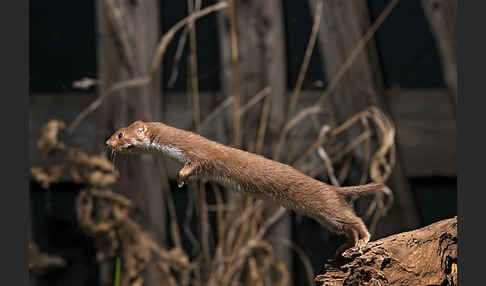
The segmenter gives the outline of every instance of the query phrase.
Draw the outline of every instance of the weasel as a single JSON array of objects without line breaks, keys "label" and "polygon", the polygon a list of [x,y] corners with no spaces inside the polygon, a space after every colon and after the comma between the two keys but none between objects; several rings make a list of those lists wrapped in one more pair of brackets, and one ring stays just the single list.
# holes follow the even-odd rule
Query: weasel
[{"label": "weasel", "polygon": [[132,154],[150,153],[163,155],[184,165],[177,175],[177,182],[179,187],[192,180],[203,179],[214,181],[226,187],[263,199],[271,199],[287,208],[301,213],[314,219],[327,229],[335,233],[345,234],[349,240],[335,251],[338,256],[348,248],[356,247],[360,249],[368,243],[371,236],[362,220],[357,216],[345,199],[347,197],[380,192],[391,195],[391,191],[383,184],[377,183],[346,187],[338,187],[326,184],[302,173],[296,169],[288,165],[268,159],[262,156],[234,148],[212,141],[194,133],[175,128],[159,122],[148,122],[136,121],[130,125],[116,131],[106,142],[108,147],[117,152]]}]

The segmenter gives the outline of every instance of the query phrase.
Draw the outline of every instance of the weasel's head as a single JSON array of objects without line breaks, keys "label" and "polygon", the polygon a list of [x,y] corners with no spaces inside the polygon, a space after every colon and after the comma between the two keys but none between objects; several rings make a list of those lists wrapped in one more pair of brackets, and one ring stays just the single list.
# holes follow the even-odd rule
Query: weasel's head
[{"label": "weasel's head", "polygon": [[146,152],[150,144],[150,139],[148,135],[146,122],[139,121],[135,121],[130,125],[126,127],[121,128],[114,133],[106,142],[107,146],[114,151],[122,153],[139,153]]}]

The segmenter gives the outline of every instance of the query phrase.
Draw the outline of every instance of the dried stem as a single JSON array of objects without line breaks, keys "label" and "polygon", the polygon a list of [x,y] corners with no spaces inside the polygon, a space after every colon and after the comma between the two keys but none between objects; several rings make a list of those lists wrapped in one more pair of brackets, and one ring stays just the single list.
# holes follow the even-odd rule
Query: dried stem
[{"label": "dried stem", "polygon": [[281,239],[280,241],[285,245],[289,247],[296,252],[299,258],[302,262],[306,271],[307,276],[308,280],[310,286],[314,286],[315,285],[314,278],[314,271],[311,263],[310,260],[303,250],[303,249],[291,241],[290,241],[286,239]]},{"label": "dried stem", "polygon": [[170,220],[171,232],[172,239],[176,247],[182,248],[182,244],[181,239],[179,227],[177,220],[176,210],[169,183],[165,167],[161,158],[158,158],[157,162],[158,162],[159,169],[161,176],[162,184],[163,188],[162,189],[164,200],[166,203],[169,215]]},{"label": "dried stem", "polygon": [[174,25],[162,38],[158,45],[154,58],[152,62],[151,74],[151,78],[154,79],[158,69],[160,68],[164,54],[168,45],[176,33],[183,27],[193,22],[202,17],[214,12],[225,9],[229,6],[227,4],[224,0],[214,5],[209,6],[199,11],[194,13],[183,19]]},{"label": "dried stem", "polygon": [[236,11],[235,0],[229,0],[230,6],[230,31],[232,63],[232,91],[234,99],[233,106],[233,116],[234,114],[233,123],[234,141],[233,145],[237,148],[239,148],[241,144],[241,126],[239,112],[240,104],[239,81],[238,53],[237,30],[237,22],[236,20],[237,16]]},{"label": "dried stem", "polygon": [[313,106],[304,109],[299,112],[296,116],[286,123],[283,129],[276,147],[273,155],[273,159],[277,161],[280,159],[280,155],[286,138],[287,133],[294,127],[302,120],[308,116],[314,114],[318,113],[322,111],[320,107],[321,106]]},{"label": "dried stem", "polygon": [[[319,146],[317,150],[318,150],[318,154],[321,158],[325,164],[328,175],[333,185],[338,186],[340,185],[335,175],[333,165],[332,167],[332,162],[327,153],[322,146]],[[326,133],[328,133],[330,129],[329,125],[324,125],[321,130],[319,137],[324,137]]]},{"label": "dried stem", "polygon": [[[202,121],[201,126],[201,130],[208,126],[211,121],[220,114],[227,108],[233,104],[234,104],[234,96],[232,96],[227,98],[219,105]],[[242,107],[239,110],[238,116],[240,117],[244,115],[247,111],[261,100],[271,94],[271,87],[267,87],[260,91],[254,96]]]},{"label": "dried stem", "polygon": [[299,99],[300,92],[311,57],[315,44],[317,37],[317,31],[318,33],[321,18],[323,5],[324,0],[317,0],[317,5],[315,10],[313,27],[312,28],[311,34],[305,53],[298,76],[297,80],[296,85],[293,91],[289,106],[288,114],[286,115],[291,116],[296,108],[297,103]]},{"label": "dried stem", "polygon": [[151,80],[147,77],[138,77],[133,79],[124,81],[118,82],[112,85],[106,93],[99,97],[95,100],[87,107],[81,111],[69,125],[66,130],[68,134],[72,134],[74,130],[84,118],[101,106],[102,102],[109,96],[118,91],[126,88],[130,88],[142,86],[150,84]]},{"label": "dried stem", "polygon": [[323,102],[335,89],[345,73],[348,71],[353,62],[373,36],[384,21],[389,15],[395,6],[398,4],[399,0],[391,0],[378,17],[373,24],[368,30],[364,36],[359,40],[357,44],[338,71],[326,89],[321,96],[317,104],[322,104]]},{"label": "dried stem", "polygon": [[[194,114],[195,129],[197,133],[201,133],[200,124],[200,112],[199,93],[199,89],[197,65],[197,54],[196,29],[193,21],[188,24],[189,31],[190,43],[190,53],[189,57],[190,67],[190,74],[191,90],[193,102]],[[192,15],[194,11],[194,5],[193,0],[187,0],[188,10],[189,15]]]},{"label": "dried stem", "polygon": [[256,148],[255,152],[260,155],[263,151],[263,145],[266,131],[268,123],[270,111],[270,107],[272,98],[271,95],[272,95],[271,90],[269,92],[270,96],[267,96],[265,99],[261,116],[261,118],[258,130]]}]

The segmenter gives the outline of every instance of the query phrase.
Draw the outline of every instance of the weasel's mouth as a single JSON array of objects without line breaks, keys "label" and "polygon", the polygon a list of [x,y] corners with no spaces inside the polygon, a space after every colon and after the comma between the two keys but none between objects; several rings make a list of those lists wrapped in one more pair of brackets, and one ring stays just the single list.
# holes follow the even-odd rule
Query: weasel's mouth
[{"label": "weasel's mouth", "polygon": [[135,152],[137,148],[133,145],[129,145],[123,148],[121,148],[122,151],[129,152]]},{"label": "weasel's mouth", "polygon": [[115,148],[112,148],[113,151],[120,152],[125,152],[129,151],[127,152],[133,151],[135,146],[131,145],[127,145],[129,146],[119,146]]}]

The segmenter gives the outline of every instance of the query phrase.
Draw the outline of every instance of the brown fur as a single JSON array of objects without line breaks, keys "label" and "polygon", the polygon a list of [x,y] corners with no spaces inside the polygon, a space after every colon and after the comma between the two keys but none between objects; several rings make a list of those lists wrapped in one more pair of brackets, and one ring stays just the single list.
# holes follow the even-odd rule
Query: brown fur
[{"label": "brown fur", "polygon": [[[146,122],[136,121],[129,126],[121,129],[114,133],[107,142],[108,146],[116,151],[132,153],[160,153],[163,152],[153,146],[164,146],[175,151],[169,156],[185,165],[181,170],[178,177],[179,186],[190,180],[201,178],[215,181],[223,185],[254,196],[258,198],[271,199],[284,206],[313,218],[329,230],[336,233],[344,233],[349,238],[349,242],[339,248],[337,254],[351,247],[358,246],[363,246],[369,241],[370,235],[361,218],[357,217],[346,201],[344,197],[373,193],[387,189],[384,184],[371,184],[349,187],[337,187],[326,184],[302,173],[292,167],[266,158],[262,156],[226,146],[210,140],[191,132],[185,131],[156,122]],[[120,132],[123,136],[119,139]]]}]

